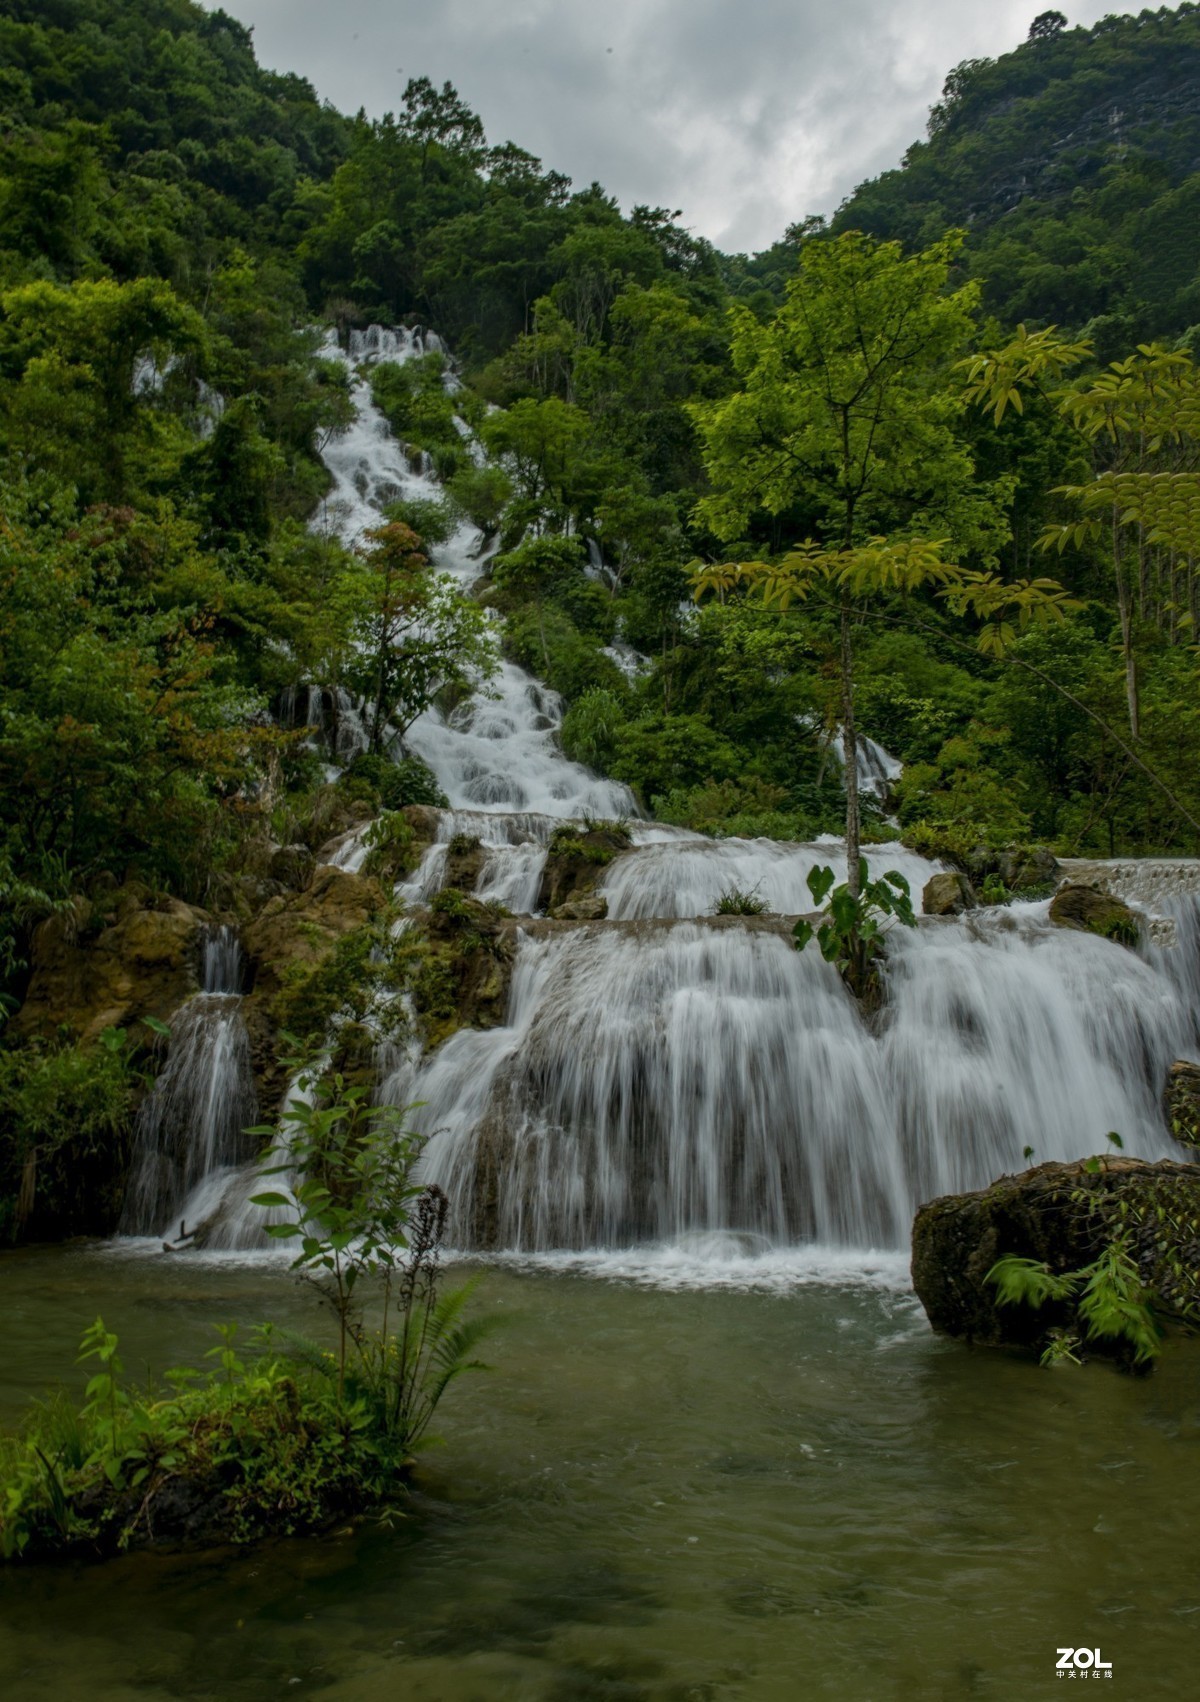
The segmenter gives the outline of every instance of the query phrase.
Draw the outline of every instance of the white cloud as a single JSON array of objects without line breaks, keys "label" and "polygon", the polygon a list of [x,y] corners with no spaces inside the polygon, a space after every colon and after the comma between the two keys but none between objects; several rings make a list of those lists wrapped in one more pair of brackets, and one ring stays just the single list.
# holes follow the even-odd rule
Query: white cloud
[{"label": "white cloud", "polygon": [[[491,141],[513,140],[583,185],[596,178],[628,208],[638,201],[682,209],[684,222],[728,250],[767,247],[791,222],[811,212],[830,212],[863,179],[898,162],[909,143],[923,134],[926,115],[950,68],[965,57],[997,56],[1021,42],[1042,0],[685,0],[425,0],[223,0],[228,10],[253,28],[260,63],[309,76],[321,95],[350,112],[364,106],[373,117],[397,106],[410,75],[450,81],[482,117]],[[1089,24],[1112,9],[1110,0],[1082,0],[1064,8],[1073,23]]]}]

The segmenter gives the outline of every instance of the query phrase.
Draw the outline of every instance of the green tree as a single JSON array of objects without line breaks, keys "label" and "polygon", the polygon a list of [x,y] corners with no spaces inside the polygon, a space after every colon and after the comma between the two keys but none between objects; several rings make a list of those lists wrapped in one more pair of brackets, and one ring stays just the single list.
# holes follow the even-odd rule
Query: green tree
[{"label": "green tree", "polygon": [[359,660],[347,669],[347,680],[357,686],[368,708],[370,751],[379,754],[392,739],[400,738],[445,686],[471,690],[494,670],[495,658],[483,609],[463,599],[452,576],[432,572],[413,529],[397,521],[367,533],[371,546],[363,558],[363,573],[357,585]]},{"label": "green tree", "polygon": [[[1061,596],[1048,584],[1023,582],[1003,592],[988,568],[1005,536],[1005,483],[982,489],[959,426],[965,400],[949,369],[972,332],[973,287],[948,291],[949,271],[961,244],[954,234],[916,256],[852,233],[835,240],[808,243],[782,309],[765,324],[746,308],[731,308],[734,365],[741,387],[724,401],[694,407],[713,490],[697,511],[719,538],[737,539],[761,512],[795,526],[806,519],[818,533],[772,569],[764,563],[701,572],[697,590],[729,590],[749,577],[779,606],[824,587],[837,598],[839,634],[839,701],[844,759],[849,889],[858,896],[860,839],[853,636],[859,607],[938,588],[989,619],[989,642],[1003,643],[1013,623],[1060,611]],[[972,551],[985,569],[963,569],[959,560]]]}]

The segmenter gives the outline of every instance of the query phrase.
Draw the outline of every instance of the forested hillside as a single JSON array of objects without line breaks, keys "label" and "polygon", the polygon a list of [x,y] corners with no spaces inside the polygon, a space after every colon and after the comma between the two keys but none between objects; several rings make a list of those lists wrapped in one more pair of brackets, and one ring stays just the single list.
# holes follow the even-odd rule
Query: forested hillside
[{"label": "forested hillside", "polygon": [[[282,707],[300,684],[342,691],[369,709],[399,573],[414,608],[440,596],[429,564],[454,517],[468,516],[497,551],[480,596],[507,616],[506,649],[564,696],[569,753],[633,787],[644,809],[702,831],[805,837],[840,824],[836,609],[819,597],[781,612],[743,595],[693,604],[689,563],[781,551],[829,525],[820,488],[801,479],[777,500],[743,500],[737,526],[719,525],[713,422],[749,381],[736,349],[748,326],[772,327],[804,252],[830,235],[811,224],[756,259],[721,256],[659,208],[622,212],[597,184],[580,189],[509,141],[495,146],[452,88],[414,78],[397,113],[376,121],[337,114],[300,78],[261,69],[240,23],[181,0],[0,0],[0,788],[3,975],[19,1001],[31,927],[77,894],[130,879],[235,912],[263,845],[325,835],[339,788],[379,793],[378,767],[330,785]],[[1150,333],[1172,341],[1191,324],[1196,270],[1194,60],[1200,15],[1186,8],[1042,36],[997,63],[961,68],[904,168],[862,188],[833,223],[921,247],[963,224],[966,249],[947,248],[950,286],[983,280],[936,377],[943,426],[983,505],[948,547],[965,569],[1060,577],[1077,607],[1070,620],[1021,638],[1024,669],[981,656],[973,632],[932,596],[860,609],[855,661],[859,725],[908,765],[895,802],[904,830],[926,846],[1047,840],[1067,851],[1196,848],[1195,566],[1186,548],[1146,523],[1124,553],[1093,526],[1048,559],[1035,548],[1044,526],[1075,515],[1056,488],[1107,469],[1186,472],[1194,463],[1186,429],[1150,450],[1126,422],[1097,438],[1045,390],[1000,419],[969,402],[959,364],[981,340],[1002,341],[1020,317],[1090,329],[1105,362]],[[327,331],[415,320],[438,329],[467,383],[450,401],[443,357],[373,370],[374,396],[411,452],[430,455],[447,488],[446,506],[394,512],[401,531],[354,555],[309,522],[329,486],[319,449],[351,417],[345,366],[328,358]],[[478,654],[478,627],[458,618],[428,689],[462,681]],[[887,526],[930,522],[927,492],[890,495]],[[390,800],[434,798],[430,778],[402,762]],[[1085,349],[1063,383],[1087,388],[1096,372]],[[468,452],[454,414],[478,430],[489,459]],[[402,724],[375,713],[375,745]]]},{"label": "forested hillside", "polygon": [[1109,361],[1148,337],[1182,335],[1200,319],[1200,8],[1187,3],[1069,29],[1061,12],[1046,12],[1036,19],[1027,42],[997,60],[967,60],[952,70],[929,120],[928,139],[913,144],[900,167],[862,185],[835,215],[834,230],[857,229],[910,244],[926,242],[950,225],[967,230],[967,268],[983,282],[985,305],[1007,323],[1053,321],[1093,335],[1100,358]]}]

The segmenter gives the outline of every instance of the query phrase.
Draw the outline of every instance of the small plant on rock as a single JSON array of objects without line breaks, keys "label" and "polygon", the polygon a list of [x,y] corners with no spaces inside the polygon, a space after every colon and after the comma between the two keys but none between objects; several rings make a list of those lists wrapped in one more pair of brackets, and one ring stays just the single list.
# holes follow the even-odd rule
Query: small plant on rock
[{"label": "small plant on rock", "polygon": [[878,986],[878,964],[884,937],[894,923],[912,927],[917,924],[907,880],[895,870],[871,879],[865,859],[860,859],[861,891],[855,896],[847,882],[834,886],[835,874],[829,866],[818,866],[809,871],[806,882],[817,906],[829,896],[828,915],[816,926],[802,917],[792,929],[795,948],[802,951],[815,936],[824,959],[835,964],[857,999],[871,998]]},{"label": "small plant on rock", "polygon": [[714,915],[756,916],[766,913],[768,909],[767,902],[758,895],[757,888],[744,890],[734,885],[722,891],[714,908]]}]

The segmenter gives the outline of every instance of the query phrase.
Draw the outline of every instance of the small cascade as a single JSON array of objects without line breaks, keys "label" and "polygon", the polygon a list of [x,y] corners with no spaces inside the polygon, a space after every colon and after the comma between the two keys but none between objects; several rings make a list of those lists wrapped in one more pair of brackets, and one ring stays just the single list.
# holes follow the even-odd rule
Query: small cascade
[{"label": "small cascade", "polygon": [[[762,839],[707,840],[697,836],[641,847],[614,862],[599,886],[608,900],[608,915],[614,919],[682,918],[712,915],[722,894],[734,889],[758,897],[770,912],[788,915],[810,913],[814,907],[806,876],[818,865],[832,866],[839,881],[846,878],[845,843],[832,838],[805,845]],[[896,871],[908,881],[916,910],[920,911],[922,888],[940,866],[895,842],[863,848],[872,875]]]},{"label": "small cascade", "polygon": [[202,989],[175,1013],[166,1062],[136,1119],[130,1184],[121,1222],[124,1234],[178,1234],[180,1222],[198,1223],[192,1194],[213,1175],[249,1158],[254,1147],[243,1131],[256,1120],[257,1109],[249,1041],[241,1007],[245,973],[244,957],[233,929],[223,927],[212,931],[200,942]]},{"label": "small cascade", "polygon": [[362,716],[351,695],[342,688],[329,689],[309,684],[284,688],[280,698],[277,720],[286,728],[313,728],[315,746],[326,753],[338,767],[345,767],[368,748],[368,737]]},{"label": "small cascade", "polygon": [[543,814],[563,819],[589,814],[610,819],[637,814],[634,796],[622,784],[598,777],[563,754],[557,736],[562,714],[560,698],[515,664],[505,661],[488,687],[444,718],[433,710],[416,721],[407,736],[407,744],[430,765],[454,808]]},{"label": "small cascade", "polygon": [[1198,1044],[1197,1015],[1160,963],[1088,935],[1046,928],[1042,919],[993,915],[894,935],[888,967],[889,1002],[879,1031],[867,1026],[836,973],[815,951],[796,953],[783,931],[736,922],[588,926],[523,942],[504,1029],[460,1032],[424,1064],[403,1063],[382,1089],[388,1103],[420,1105],[413,1118],[431,1137],[424,1172],[451,1193],[459,1237],[472,1244],[529,1250],[630,1244],[724,1230],[751,1233],[775,1245],[801,1239],[848,1247],[901,1247],[919,1201],[1022,1167],[1024,1146],[1041,1158],[1077,1159],[1103,1149],[1107,1130],[1118,1128],[1131,1154],[1156,1157],[1171,1152],[1157,1100],[1170,1061]]},{"label": "small cascade", "polygon": [[[892,788],[903,772],[903,763],[885,750],[883,746],[859,731],[856,736],[857,778],[860,793],[873,797],[884,803],[888,801]],[[843,728],[839,725],[833,735],[830,748],[838,764],[844,768]]]},{"label": "small cascade", "polygon": [[202,942],[201,953],[201,971],[202,991],[206,994],[241,994],[244,990],[246,967],[244,954],[235,929],[226,924],[207,932]]}]

